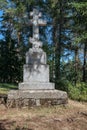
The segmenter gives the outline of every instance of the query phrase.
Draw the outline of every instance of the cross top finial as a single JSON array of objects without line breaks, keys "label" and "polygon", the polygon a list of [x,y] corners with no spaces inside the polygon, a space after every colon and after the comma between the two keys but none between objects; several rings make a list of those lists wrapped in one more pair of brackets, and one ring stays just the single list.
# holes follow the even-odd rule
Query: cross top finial
[{"label": "cross top finial", "polygon": [[33,12],[30,12],[30,16],[31,16],[34,18],[31,20],[30,21],[33,26],[33,38],[30,38],[30,41],[33,45],[33,47],[38,47],[36,48],[42,47],[42,42],[39,41],[39,26],[45,26],[46,25],[46,21],[45,21],[41,19],[38,19],[43,15],[37,10],[39,9],[35,8],[34,7]]}]

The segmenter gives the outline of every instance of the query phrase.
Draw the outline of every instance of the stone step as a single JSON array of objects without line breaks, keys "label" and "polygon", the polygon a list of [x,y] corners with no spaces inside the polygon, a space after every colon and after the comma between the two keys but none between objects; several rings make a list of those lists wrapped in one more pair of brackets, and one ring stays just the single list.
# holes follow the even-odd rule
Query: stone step
[{"label": "stone step", "polygon": [[8,99],[7,106],[10,107],[21,107],[19,108],[23,107],[27,107],[26,106],[30,107],[39,106],[52,106],[50,105],[54,106],[52,105],[67,104],[68,102],[68,100],[67,93],[63,91],[55,90],[36,90],[38,91],[34,90],[13,90],[9,91],[8,95]]},{"label": "stone step", "polygon": [[38,82],[22,82],[24,83],[19,83],[19,90],[51,90],[55,88],[55,84],[53,83],[47,82],[49,83],[41,82],[42,83]]},{"label": "stone step", "polygon": [[67,99],[67,93],[63,91],[57,90],[36,90],[38,91],[34,90],[13,90],[9,91],[8,95],[8,99],[20,99],[18,98],[29,99],[29,98],[32,99],[65,99],[63,98]]}]

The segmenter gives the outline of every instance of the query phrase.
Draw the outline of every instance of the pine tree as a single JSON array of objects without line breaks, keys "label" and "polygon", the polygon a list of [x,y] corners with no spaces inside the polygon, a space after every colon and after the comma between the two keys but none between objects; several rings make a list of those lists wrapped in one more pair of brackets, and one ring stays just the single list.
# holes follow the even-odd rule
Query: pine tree
[{"label": "pine tree", "polygon": [[86,76],[87,70],[87,61],[86,63],[87,59],[87,1],[83,0],[85,1],[79,1],[81,0],[77,1],[72,4],[75,9],[76,13],[74,14],[76,15],[75,22],[76,31],[75,32],[77,33],[76,42],[80,44],[83,50],[83,61],[82,59],[83,63],[83,76],[82,80],[85,82],[87,78],[87,74]]}]

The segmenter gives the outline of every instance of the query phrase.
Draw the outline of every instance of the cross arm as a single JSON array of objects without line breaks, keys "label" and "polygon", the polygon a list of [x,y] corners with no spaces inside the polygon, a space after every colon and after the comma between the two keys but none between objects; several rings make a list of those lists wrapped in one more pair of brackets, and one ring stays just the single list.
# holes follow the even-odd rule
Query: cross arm
[{"label": "cross arm", "polygon": [[42,26],[46,26],[47,24],[47,22],[45,20],[39,19],[38,24]]}]

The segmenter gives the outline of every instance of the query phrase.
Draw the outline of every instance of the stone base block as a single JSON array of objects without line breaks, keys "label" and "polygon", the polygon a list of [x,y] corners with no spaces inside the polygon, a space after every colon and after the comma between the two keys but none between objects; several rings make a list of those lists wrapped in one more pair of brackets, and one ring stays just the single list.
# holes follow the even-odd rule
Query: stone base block
[{"label": "stone base block", "polygon": [[67,93],[62,91],[56,90],[39,90],[37,91],[33,90],[29,90],[23,91],[19,90],[15,91],[17,90],[13,90],[9,92],[8,95],[8,99],[7,106],[10,107],[25,107],[29,106],[27,107],[40,106],[49,106],[53,105],[66,104],[68,100]]},{"label": "stone base block", "polygon": [[55,84],[53,83],[45,83],[31,82],[22,82],[24,83],[20,83],[19,86],[19,90],[43,90],[43,89],[47,90],[51,90],[55,88]]},{"label": "stone base block", "polygon": [[26,64],[24,65],[23,74],[23,81],[26,82],[49,82],[49,65],[43,64],[39,64],[33,63],[35,64]]}]

